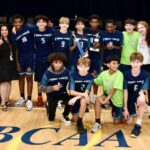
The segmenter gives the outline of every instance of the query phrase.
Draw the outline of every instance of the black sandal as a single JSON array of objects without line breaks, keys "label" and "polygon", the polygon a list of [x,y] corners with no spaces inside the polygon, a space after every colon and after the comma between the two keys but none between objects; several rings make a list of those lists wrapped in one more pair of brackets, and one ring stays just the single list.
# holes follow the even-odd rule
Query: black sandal
[{"label": "black sandal", "polygon": [[7,110],[7,105],[2,105],[2,111],[7,111],[8,109]]}]

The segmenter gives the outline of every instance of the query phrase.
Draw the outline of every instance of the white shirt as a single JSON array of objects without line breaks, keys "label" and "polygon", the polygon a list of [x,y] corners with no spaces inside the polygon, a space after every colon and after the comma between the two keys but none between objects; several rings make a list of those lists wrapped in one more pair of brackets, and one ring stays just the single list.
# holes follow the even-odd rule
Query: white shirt
[{"label": "white shirt", "polygon": [[145,37],[144,36],[140,36],[139,39],[138,43],[138,47],[136,48],[138,48],[138,52],[141,52],[143,54],[144,58],[143,64],[146,65],[146,64],[150,64],[150,47],[148,47],[147,42],[146,44]]}]

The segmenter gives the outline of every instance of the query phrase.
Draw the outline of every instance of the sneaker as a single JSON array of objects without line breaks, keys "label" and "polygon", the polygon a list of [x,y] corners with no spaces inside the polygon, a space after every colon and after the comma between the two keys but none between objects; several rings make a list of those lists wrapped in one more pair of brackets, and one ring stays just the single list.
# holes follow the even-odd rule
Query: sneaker
[{"label": "sneaker", "polygon": [[98,131],[101,127],[101,124],[100,124],[96,122],[93,126],[91,130],[92,133],[94,133]]},{"label": "sneaker", "polygon": [[38,96],[37,102],[37,106],[43,106],[44,102],[43,104],[43,100],[42,96]]},{"label": "sneaker", "polygon": [[136,123],[132,131],[131,132],[131,137],[134,137],[135,138],[139,136],[141,132],[140,129],[141,131],[141,126],[137,124]]},{"label": "sneaker", "polygon": [[31,111],[33,107],[33,104],[31,100],[28,100],[26,103],[26,105],[27,111]]},{"label": "sneaker", "polygon": [[24,105],[26,101],[23,97],[20,97],[20,98],[15,104],[16,108],[17,107]]},{"label": "sneaker", "polygon": [[82,122],[81,123],[77,123],[77,132],[82,134],[86,132],[86,128],[85,130],[84,126]]},{"label": "sneaker", "polygon": [[58,106],[56,106],[60,109],[64,108],[63,103],[62,105],[63,101],[61,100],[58,101]]},{"label": "sneaker", "polygon": [[64,115],[61,120],[66,124],[64,125],[71,125],[71,122],[68,117],[64,117]]},{"label": "sneaker", "polygon": [[102,107],[105,108],[109,108],[110,105],[108,104],[103,104]]},{"label": "sneaker", "polygon": [[145,108],[145,113],[150,114],[150,106],[147,106],[146,110]]}]

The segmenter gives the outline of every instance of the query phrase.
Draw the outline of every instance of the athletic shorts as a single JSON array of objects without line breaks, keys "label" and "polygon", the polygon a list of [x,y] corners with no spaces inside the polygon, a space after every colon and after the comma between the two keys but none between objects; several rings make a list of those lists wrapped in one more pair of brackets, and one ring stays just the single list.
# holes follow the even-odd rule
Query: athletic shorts
[{"label": "athletic shorts", "polygon": [[28,75],[32,75],[34,71],[34,55],[28,55],[30,56],[21,57],[19,58],[20,70],[18,71],[19,73],[19,75],[26,75],[24,74]]},{"label": "athletic shorts", "polygon": [[35,81],[40,82],[41,82],[43,75],[47,68],[49,67],[50,63],[48,62],[41,62],[37,60],[36,59],[35,66]]},{"label": "athletic shorts", "polygon": [[135,105],[137,102],[137,98],[139,97],[135,98],[134,100],[132,99],[128,99],[128,103],[127,104],[129,115],[133,117],[136,116],[136,105]]},{"label": "athletic shorts", "polygon": [[113,119],[116,120],[122,120],[123,116],[123,107],[118,107],[113,104],[111,100],[110,103],[110,104],[112,108],[112,111],[111,111]]},{"label": "athletic shorts", "polygon": [[71,111],[72,115],[77,114],[79,113],[80,107],[80,100],[77,100],[73,106],[71,107]]}]

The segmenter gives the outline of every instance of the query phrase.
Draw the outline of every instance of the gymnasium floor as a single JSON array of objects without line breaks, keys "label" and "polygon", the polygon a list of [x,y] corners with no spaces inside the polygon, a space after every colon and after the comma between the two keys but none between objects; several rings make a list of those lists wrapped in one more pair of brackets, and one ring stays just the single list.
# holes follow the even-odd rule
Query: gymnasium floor
[{"label": "gymnasium floor", "polygon": [[[90,131],[94,121],[94,114],[92,104],[90,107],[90,112],[85,114],[84,120],[84,124],[88,131],[84,134],[78,134],[76,131],[76,126],[74,122],[71,126],[67,126],[62,123],[61,120],[62,109],[57,109],[57,113],[55,122],[49,122],[47,119],[46,112],[44,107],[38,108],[34,103],[34,107],[33,111],[27,112],[25,107],[21,107],[17,108],[13,107],[9,108],[8,112],[2,112],[0,109],[0,150],[35,150],[33,149],[40,150],[97,150],[101,149],[102,150],[150,150],[150,119],[148,119],[148,115],[145,114],[143,121],[142,130],[142,134],[137,138],[131,138],[130,135],[131,129],[134,127],[123,124],[117,125],[113,125],[111,116],[110,109],[104,110],[102,112],[102,120],[103,124],[102,129],[97,132],[96,134],[92,134]],[[15,81],[13,85],[11,96],[12,104],[19,98],[19,91],[17,82]],[[36,86],[34,83],[33,99],[35,104],[37,90]]]}]

